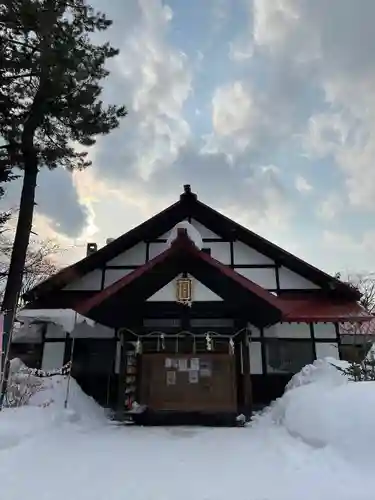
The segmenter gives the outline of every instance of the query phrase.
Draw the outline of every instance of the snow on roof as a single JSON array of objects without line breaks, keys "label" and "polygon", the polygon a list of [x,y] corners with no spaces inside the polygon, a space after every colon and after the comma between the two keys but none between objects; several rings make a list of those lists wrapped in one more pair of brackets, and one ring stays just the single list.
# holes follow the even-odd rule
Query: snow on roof
[{"label": "snow on roof", "polygon": [[173,227],[169,235],[167,242],[167,247],[170,247],[175,239],[177,238],[178,234],[178,229],[183,228],[181,229],[186,229],[189,238],[195,245],[200,251],[203,247],[203,240],[201,235],[199,232],[192,224],[185,220],[178,223]]},{"label": "snow on roof", "polygon": [[17,313],[17,319],[22,322],[29,323],[39,323],[37,322],[53,323],[62,327],[65,332],[71,333],[74,329],[76,325],[85,322],[91,326],[94,326],[95,322],[92,320],[78,313],[71,309],[23,309]]}]

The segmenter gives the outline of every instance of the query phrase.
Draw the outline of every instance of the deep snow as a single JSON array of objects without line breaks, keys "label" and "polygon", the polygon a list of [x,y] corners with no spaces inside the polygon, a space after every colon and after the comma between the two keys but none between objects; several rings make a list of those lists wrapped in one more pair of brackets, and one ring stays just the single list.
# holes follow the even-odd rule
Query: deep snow
[{"label": "deep snow", "polygon": [[63,409],[65,379],[54,377],[48,393],[39,393],[31,404],[41,404],[46,397],[55,399],[46,409],[34,406],[0,412],[0,478],[1,498],[5,500],[157,500],[227,500],[231,498],[238,500],[368,500],[375,486],[375,456],[370,448],[375,436],[372,429],[375,418],[375,383],[352,383],[321,366],[317,369],[326,374],[316,377],[316,369],[306,370],[296,387],[291,387],[285,395],[247,427],[230,429],[188,428],[146,428],[114,425],[105,419],[104,412],[73,383],[69,411]]}]

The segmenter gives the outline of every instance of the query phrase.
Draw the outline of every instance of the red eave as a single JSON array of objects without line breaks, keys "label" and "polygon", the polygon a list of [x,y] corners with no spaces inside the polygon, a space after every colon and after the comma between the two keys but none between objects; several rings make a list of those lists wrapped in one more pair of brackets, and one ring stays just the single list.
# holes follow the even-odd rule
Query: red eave
[{"label": "red eave", "polygon": [[283,309],[287,311],[284,315],[283,320],[293,322],[346,322],[350,323],[359,322],[366,322],[374,319],[374,316],[370,314],[360,305],[354,301],[339,301],[327,298],[312,297],[308,298],[278,299],[284,303]]},{"label": "red eave", "polygon": [[176,239],[170,247],[150,261],[91,297],[78,303],[75,310],[81,314],[85,314],[142,276],[150,272],[157,266],[178,252],[183,251],[205,262],[235,282],[242,288],[255,295],[280,312],[282,316],[282,321],[291,322],[346,322],[351,323],[368,321],[375,318],[356,302],[345,300],[339,301],[327,297],[305,296],[277,297],[250,280],[239,274],[231,268],[214,259],[209,255],[199,250],[189,238],[185,230],[181,228]]}]

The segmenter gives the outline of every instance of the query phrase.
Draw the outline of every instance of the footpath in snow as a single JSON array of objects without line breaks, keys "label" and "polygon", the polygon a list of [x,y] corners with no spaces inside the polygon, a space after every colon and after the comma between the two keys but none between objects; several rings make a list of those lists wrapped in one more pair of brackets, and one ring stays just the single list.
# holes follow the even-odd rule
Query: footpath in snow
[{"label": "footpath in snow", "polygon": [[[63,409],[66,381],[62,376],[48,379],[48,389],[37,394],[29,406],[17,409],[7,409],[0,413],[0,477],[1,499],[8,500],[205,500],[335,500],[368,500],[375,489],[375,455],[372,449],[375,441],[375,382],[351,383],[327,362],[316,362],[293,379],[285,395],[245,428],[146,428],[114,425],[105,418],[104,411],[82,392],[76,383],[72,383],[68,410]],[[38,407],[46,398],[54,402],[45,408]]]}]

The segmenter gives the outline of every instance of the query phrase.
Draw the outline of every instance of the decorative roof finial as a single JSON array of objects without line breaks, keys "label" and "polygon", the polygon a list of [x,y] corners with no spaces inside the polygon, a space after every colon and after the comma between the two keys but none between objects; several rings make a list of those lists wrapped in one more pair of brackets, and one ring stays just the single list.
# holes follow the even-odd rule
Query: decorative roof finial
[{"label": "decorative roof finial", "polygon": [[183,187],[184,192],[182,193],[180,197],[181,199],[185,198],[192,199],[192,198],[197,199],[197,195],[191,191],[191,185],[189,184],[185,184]]}]

